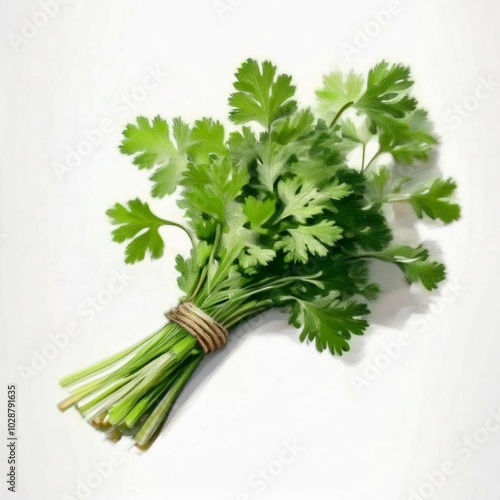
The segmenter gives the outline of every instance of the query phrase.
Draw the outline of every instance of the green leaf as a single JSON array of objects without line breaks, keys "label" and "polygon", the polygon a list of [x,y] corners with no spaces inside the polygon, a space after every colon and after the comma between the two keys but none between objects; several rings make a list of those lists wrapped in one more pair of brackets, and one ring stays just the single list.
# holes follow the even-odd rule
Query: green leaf
[{"label": "green leaf", "polygon": [[352,148],[347,140],[343,139],[336,131],[327,127],[324,121],[318,120],[313,132],[306,137],[302,138],[300,142],[300,148],[295,146],[293,161],[290,166],[289,170],[305,181],[309,181],[318,186],[330,183],[339,167],[345,164],[346,160],[346,155]]},{"label": "green leaf", "polygon": [[404,121],[390,118],[386,119],[386,130],[380,135],[380,148],[382,152],[386,152],[391,154],[396,162],[405,165],[413,165],[418,161],[427,161],[434,150],[437,143],[437,139],[432,133],[432,125],[428,119],[427,112],[421,109],[418,109],[408,116]]},{"label": "green leaf", "polygon": [[221,156],[226,155],[228,151],[225,145],[225,137],[223,125],[218,121],[214,121],[209,118],[204,118],[201,120],[197,120],[195,123],[191,133],[191,139],[192,143],[189,149],[189,153],[198,162],[207,162],[210,154],[215,154]]},{"label": "green leaf", "polygon": [[252,269],[258,266],[265,266],[275,258],[276,254],[275,250],[260,247],[256,245],[248,245],[240,256],[239,259],[240,266],[248,273],[249,270],[251,272],[248,274],[254,274],[259,271],[256,269]]},{"label": "green leaf", "polygon": [[377,254],[373,254],[373,257],[396,264],[403,272],[406,278],[410,283],[415,282],[421,282],[426,289],[431,290],[437,288],[438,284],[446,278],[445,266],[441,263],[429,260],[429,253],[427,249],[421,245],[415,248],[402,245],[387,248]]},{"label": "green leaf", "polygon": [[233,86],[237,91],[230,96],[229,103],[232,108],[230,115],[231,120],[237,124],[241,124],[256,121],[268,129],[275,120],[291,115],[296,109],[297,105],[295,101],[290,99],[295,95],[295,88],[291,83],[291,77],[283,74],[276,76],[276,68],[268,61],[264,61],[261,66],[252,58],[244,62],[235,75],[237,79]]},{"label": "green leaf", "polygon": [[301,136],[310,132],[314,121],[314,117],[310,109],[308,108],[298,112],[276,124],[276,125],[272,133],[272,139],[280,144],[287,144],[298,139]]},{"label": "green leaf", "polygon": [[410,202],[418,217],[422,218],[424,213],[433,220],[438,219],[447,224],[460,219],[460,206],[450,200],[457,186],[455,182],[451,179],[444,179],[438,178],[428,187],[423,188],[415,192],[410,195]]},{"label": "green leaf", "polygon": [[184,200],[179,205],[187,209],[189,217],[196,222],[205,215],[215,218],[217,222],[222,223],[226,222],[226,212],[230,203],[239,195],[242,189],[248,183],[248,171],[244,168],[233,167],[227,158],[210,158],[209,164],[190,164],[183,176],[182,180]]},{"label": "green leaf", "polygon": [[150,169],[157,165],[159,167],[151,177],[153,184],[152,195],[156,197],[162,197],[175,191],[180,176],[187,164],[187,149],[190,144],[190,129],[179,117],[173,120],[172,132],[175,143],[171,139],[167,122],[157,115],[151,122],[146,117],[137,117],[137,125],[128,124],[123,133],[124,138],[120,147],[121,152],[128,155],[135,155],[133,162],[141,169]]},{"label": "green leaf", "polygon": [[132,263],[143,260],[148,250],[153,259],[158,259],[163,255],[164,247],[164,243],[158,231],[159,226],[170,223],[154,215],[147,204],[138,199],[127,202],[128,208],[121,204],[117,203],[105,213],[112,219],[112,224],[119,225],[112,233],[114,241],[121,243],[129,239],[133,240],[126,246],[126,263]]},{"label": "green leaf", "polygon": [[319,191],[312,183],[308,182],[302,183],[298,176],[294,178],[283,180],[278,183],[278,194],[284,205],[284,208],[280,216],[280,220],[290,217],[294,217],[298,222],[303,223],[309,218],[315,215],[321,214],[326,207],[324,202],[324,198],[320,197]]},{"label": "green leaf", "polygon": [[256,170],[258,179],[264,188],[270,192],[274,192],[275,184],[279,177],[286,173],[288,166],[288,162],[293,150],[286,146],[283,146],[271,141],[266,141],[257,145],[258,156]]},{"label": "green leaf", "polygon": [[383,194],[387,186],[391,179],[391,175],[388,168],[382,166],[376,171],[372,172],[370,179],[376,187],[380,194]]},{"label": "green leaf", "polygon": [[[229,248],[240,248],[236,255],[243,251],[245,247],[249,247],[255,245],[259,245],[259,234],[253,229],[248,229],[248,219],[244,212],[245,208],[244,204],[234,201],[228,204],[225,226],[222,236],[222,245],[224,249]],[[262,233],[265,231],[258,231]]]},{"label": "green leaf", "polygon": [[385,61],[383,61],[370,70],[367,82],[367,88],[365,92],[355,104],[356,108],[364,112],[379,126],[379,118],[389,115],[395,118],[403,118],[409,113],[416,109],[417,103],[415,99],[409,95],[407,91],[411,88],[413,82],[410,78],[410,69],[400,64],[390,65]]},{"label": "green leaf", "polygon": [[378,285],[370,281],[369,264],[364,260],[356,260],[342,255],[338,252],[332,252],[321,264],[322,273],[318,280],[322,283],[325,290],[337,290],[342,296],[347,298],[354,295],[362,295],[368,299],[373,300],[377,298],[379,291]]},{"label": "green leaf", "polygon": [[342,238],[342,229],[335,225],[334,221],[328,220],[322,220],[315,224],[307,226],[302,225],[295,228],[291,228],[287,230],[288,234],[275,243],[275,250],[282,249],[285,253],[285,262],[307,262],[311,255],[324,256],[328,254],[328,246],[333,246],[336,242]]},{"label": "green leaf", "polygon": [[273,199],[259,200],[252,196],[245,197],[243,211],[252,229],[257,232],[267,232],[261,228],[274,214],[276,210],[276,203]]},{"label": "green leaf", "polygon": [[381,250],[392,240],[392,234],[386,218],[382,212],[379,204],[373,203],[368,203],[365,197],[366,185],[366,176],[352,169],[343,168],[337,171],[336,176],[339,182],[346,184],[350,187],[352,193],[334,204],[334,209],[336,225],[343,229],[343,243],[350,252],[358,252],[360,247],[367,250]]},{"label": "green leaf", "polygon": [[360,75],[356,74],[352,71],[345,76],[339,71],[335,71],[323,77],[323,89],[316,91],[320,108],[328,119],[334,118],[341,108],[351,102],[357,102],[362,95],[364,83],[364,78]]},{"label": "green leaf", "polygon": [[302,329],[300,337],[300,341],[315,341],[317,350],[321,352],[328,348],[331,353],[341,355],[350,349],[348,342],[352,335],[362,335],[368,326],[368,322],[363,317],[370,313],[365,304],[354,301],[340,301],[338,291],[332,291],[326,296],[320,296],[308,301],[297,299],[292,308],[290,323],[298,328]]},{"label": "green leaf", "polygon": [[373,138],[373,134],[369,130],[364,121],[360,124],[356,125],[352,120],[348,119],[343,119],[340,123],[340,130],[342,137],[348,145],[343,145],[348,151],[352,150],[355,146],[359,145],[366,144]]},{"label": "green leaf", "polygon": [[342,137],[350,141],[358,144],[362,144],[366,142],[361,138],[357,128],[352,120],[348,119],[344,119],[340,124]]},{"label": "green leaf", "polygon": [[[418,112],[410,125],[408,118],[417,108],[418,103],[414,97],[410,96],[409,91],[413,84],[410,75],[410,69],[400,64],[389,65],[386,61],[383,61],[370,70],[368,78],[366,91],[354,105],[356,109],[366,114],[372,125],[372,133],[378,132],[380,136],[381,150],[393,153],[400,160],[412,164],[417,159],[426,159],[436,139],[429,133],[424,131],[424,117]],[[396,150],[397,145],[400,149]]]},{"label": "green leaf", "polygon": [[241,132],[231,132],[228,142],[228,147],[232,160],[238,165],[244,165],[245,167],[257,158],[257,140],[254,134],[249,127],[243,126]]},{"label": "green leaf", "polygon": [[308,181],[303,181],[297,177],[282,180],[278,184],[278,194],[284,205],[283,211],[280,215],[280,220],[292,217],[300,223],[304,223],[310,217],[320,214],[330,207],[329,201],[334,200],[339,200],[349,195],[351,191],[348,185],[335,181],[320,190]]},{"label": "green leaf", "polygon": [[203,267],[207,262],[213,246],[208,244],[204,241],[200,241],[195,248],[192,248],[190,252],[190,257],[187,259],[180,255],[176,255],[176,264],[175,268],[179,272],[178,283],[179,288],[187,294],[192,292],[198,281],[199,276]]}]

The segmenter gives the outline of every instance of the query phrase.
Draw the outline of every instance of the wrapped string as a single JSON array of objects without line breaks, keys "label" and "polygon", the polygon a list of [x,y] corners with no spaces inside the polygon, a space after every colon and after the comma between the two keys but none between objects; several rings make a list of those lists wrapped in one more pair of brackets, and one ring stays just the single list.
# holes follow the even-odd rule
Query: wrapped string
[{"label": "wrapped string", "polygon": [[225,345],[228,335],[228,330],[212,318],[191,302],[186,301],[166,313],[166,317],[180,326],[197,339],[205,354],[218,350]]}]

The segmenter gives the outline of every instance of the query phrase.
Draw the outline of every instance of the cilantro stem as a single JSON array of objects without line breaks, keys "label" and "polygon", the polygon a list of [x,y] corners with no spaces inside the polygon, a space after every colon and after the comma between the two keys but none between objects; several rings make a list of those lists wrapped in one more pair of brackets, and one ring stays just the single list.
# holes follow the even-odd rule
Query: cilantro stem
[{"label": "cilantro stem", "polygon": [[222,231],[221,230],[221,225],[217,223],[215,237],[212,249],[210,255],[209,259],[208,264],[204,267],[199,280],[193,292],[189,296],[186,300],[190,300],[195,297],[196,297],[200,290],[205,280],[208,273],[208,270],[212,268],[213,262],[220,243],[221,235]]},{"label": "cilantro stem", "polygon": [[162,221],[163,225],[167,225],[176,227],[182,230],[186,233],[190,240],[192,247],[195,248],[197,243],[196,240],[195,236],[193,234],[188,228],[181,224],[168,220],[162,219]]},{"label": "cilantro stem", "polygon": [[366,143],[363,143],[362,152],[362,159],[361,172],[363,172],[365,167],[365,163],[366,147]]},{"label": "cilantro stem", "polygon": [[164,332],[165,328],[163,326],[160,330],[145,338],[128,348],[118,353],[88,367],[63,378],[60,381],[60,385],[64,387],[74,384],[79,381],[94,375],[113,365],[124,358],[154,337]]},{"label": "cilantro stem", "polygon": [[398,202],[408,202],[410,199],[411,195],[409,194],[407,195],[401,195],[393,197],[387,196],[384,199],[384,201],[389,203]]},{"label": "cilantro stem", "polygon": [[208,272],[208,266],[204,266],[197,284],[196,285],[195,289],[189,295],[185,300],[187,301],[191,300],[195,297],[196,297],[200,290],[203,283],[204,282]]},{"label": "cilantro stem", "polygon": [[272,300],[269,300],[260,302],[258,306],[254,306],[245,310],[239,310],[235,313],[225,319],[224,324],[227,328],[231,328],[251,316],[254,316],[263,312],[267,309],[272,305]]},{"label": "cilantro stem", "polygon": [[210,254],[208,265],[209,268],[211,268],[213,264],[220,242],[222,232],[221,225],[222,224],[217,224],[216,229],[216,231],[213,245],[212,250]]},{"label": "cilantro stem", "polygon": [[166,418],[181,391],[199,364],[203,356],[196,357],[185,367],[180,375],[144,423],[135,438],[136,442],[139,447],[144,447],[159,429],[159,428]]},{"label": "cilantro stem", "polygon": [[349,101],[351,102],[346,103],[337,113],[330,125],[329,128],[332,129],[335,125],[343,113],[355,103],[353,101]]},{"label": "cilantro stem", "polygon": [[365,167],[361,169],[361,172],[366,172],[368,169],[374,162],[382,153],[383,151],[379,148],[378,150]]},{"label": "cilantro stem", "polygon": [[[261,282],[257,287],[250,287],[245,290],[242,290],[242,294],[235,295],[234,290],[230,290],[219,293],[212,299],[208,298],[204,303],[204,306],[213,306],[219,303],[228,301],[229,299],[241,301],[243,299],[247,299],[252,296],[260,293],[279,288],[291,282],[296,281],[308,282],[322,289],[323,284],[315,279],[320,277],[323,272],[320,271],[310,276],[292,276],[286,277],[276,280],[276,279]],[[270,281],[271,283],[267,284]]]}]

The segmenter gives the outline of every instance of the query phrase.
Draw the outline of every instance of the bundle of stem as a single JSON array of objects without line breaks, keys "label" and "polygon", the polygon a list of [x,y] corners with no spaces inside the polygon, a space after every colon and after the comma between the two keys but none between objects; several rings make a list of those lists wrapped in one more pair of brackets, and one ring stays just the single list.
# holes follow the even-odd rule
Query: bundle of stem
[{"label": "bundle of stem", "polygon": [[[170,322],[156,332],[128,348],[93,365],[61,379],[61,386],[71,388],[71,395],[58,405],[63,411],[75,405],[85,419],[98,428],[108,431],[111,438],[115,439],[123,434],[131,435],[139,447],[147,447],[157,435],[180,393],[205,356],[202,348],[195,337],[175,323]],[[200,277],[201,285],[197,284],[196,296],[189,298],[193,303],[221,325],[230,328],[269,307],[272,303],[264,295],[288,282],[290,278],[278,280],[265,280],[254,286],[250,286],[237,290],[229,290],[224,284],[230,269],[224,267],[224,258],[216,273],[210,279],[204,274]],[[232,259],[233,255],[227,255],[226,259]],[[313,280],[314,276],[302,279]]]}]

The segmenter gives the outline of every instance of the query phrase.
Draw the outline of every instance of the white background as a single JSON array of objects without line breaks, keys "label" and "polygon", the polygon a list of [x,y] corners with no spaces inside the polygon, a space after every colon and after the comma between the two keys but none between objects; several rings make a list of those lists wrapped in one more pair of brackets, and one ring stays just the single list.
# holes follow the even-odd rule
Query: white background
[{"label": "white background", "polygon": [[[13,496],[0,484],[0,497],[33,500],[84,498],[76,486],[92,478],[101,484],[84,494],[95,500],[218,499],[406,500],[419,488],[424,498],[463,500],[498,500],[500,496],[500,433],[496,425],[484,431],[490,412],[500,410],[500,330],[498,325],[500,140],[499,1],[402,1],[384,27],[373,15],[393,5],[383,0],[350,2],[245,0],[214,4],[212,0],[170,1],[135,0],[77,1],[61,6],[47,22],[37,1],[1,0],[0,81],[1,214],[0,218],[2,370],[0,440],[6,431],[6,384],[18,384],[18,496]],[[398,274],[384,282],[386,294],[374,308],[373,326],[365,337],[353,340],[351,353],[340,359],[301,344],[283,316],[272,314],[267,323],[236,334],[231,346],[208,362],[188,386],[165,432],[147,453],[141,454],[124,441],[114,446],[84,423],[75,410],[61,415],[55,405],[66,394],[57,385],[61,376],[135,341],[163,324],[163,312],[177,301],[173,256],[188,246],[181,233],[166,232],[168,250],[164,260],[125,267],[122,246],[111,243],[105,210],[115,202],[139,196],[148,201],[149,181],[117,150],[123,125],[137,116],[227,117],[227,100],[236,67],[247,57],[269,58],[294,77],[301,103],[311,105],[322,75],[336,67],[365,71],[381,58],[409,63],[417,80],[416,93],[444,136],[439,159],[444,174],[457,179],[464,217],[457,225],[421,230],[440,250],[449,270],[448,284],[436,295],[409,293]],[[55,165],[65,162],[68,148],[77,148],[104,118],[113,126],[72,171],[56,176]],[[103,297],[112,277],[126,269],[128,284],[91,318],[87,301]],[[114,449],[120,451],[119,463],[107,478],[95,479],[93,464],[111,460]],[[74,323],[80,330],[54,355],[51,337]],[[424,483],[447,461],[453,462],[452,472],[439,488]],[[157,67],[160,82],[143,96],[136,88]],[[278,465],[287,440],[300,448],[290,464]],[[179,215],[170,202],[155,200],[151,206],[160,213]],[[461,441],[466,435],[482,442],[468,455]],[[124,107],[119,100],[133,91],[141,99]],[[7,470],[4,444],[0,444],[0,478]],[[258,473],[270,467],[272,482],[256,481]],[[487,92],[476,89],[484,80],[497,83]],[[392,346],[394,360],[379,355]],[[359,33],[367,28],[371,35],[366,42]],[[26,27],[34,18],[40,26]]]}]

